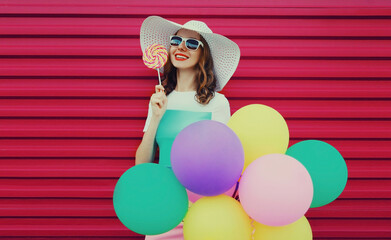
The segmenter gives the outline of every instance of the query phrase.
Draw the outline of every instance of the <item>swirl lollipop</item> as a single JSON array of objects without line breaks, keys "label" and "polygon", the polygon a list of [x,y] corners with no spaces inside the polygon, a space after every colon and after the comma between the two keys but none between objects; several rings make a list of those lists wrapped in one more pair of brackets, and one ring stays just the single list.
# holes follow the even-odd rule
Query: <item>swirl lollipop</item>
[{"label": "swirl lollipop", "polygon": [[143,59],[144,63],[148,68],[152,68],[157,70],[158,71],[159,83],[161,86],[161,81],[160,74],[158,69],[162,67],[163,67],[167,60],[168,54],[168,53],[164,46],[163,46],[159,44],[153,44],[148,47],[145,50],[143,54]]}]

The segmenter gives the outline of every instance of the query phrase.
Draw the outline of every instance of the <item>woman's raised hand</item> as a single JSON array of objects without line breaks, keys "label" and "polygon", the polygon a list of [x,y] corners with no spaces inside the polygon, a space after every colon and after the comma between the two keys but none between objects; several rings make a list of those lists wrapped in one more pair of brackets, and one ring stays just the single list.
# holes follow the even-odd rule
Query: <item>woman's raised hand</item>
[{"label": "woman's raised hand", "polygon": [[156,93],[152,94],[150,101],[151,103],[153,116],[159,119],[159,121],[164,114],[167,108],[167,97],[164,91],[164,87],[161,85],[156,85],[155,88],[155,92]]}]

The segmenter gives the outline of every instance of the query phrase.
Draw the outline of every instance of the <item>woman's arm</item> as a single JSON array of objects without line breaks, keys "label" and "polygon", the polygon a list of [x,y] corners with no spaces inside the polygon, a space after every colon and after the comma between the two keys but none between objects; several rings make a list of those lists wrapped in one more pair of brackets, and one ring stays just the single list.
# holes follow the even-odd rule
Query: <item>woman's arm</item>
[{"label": "woman's arm", "polygon": [[153,162],[156,150],[157,145],[155,141],[156,132],[158,127],[159,123],[158,119],[152,119],[150,123],[146,132],[144,133],[142,141],[138,148],[136,152],[136,160],[135,165],[143,163]]},{"label": "woman's arm", "polygon": [[155,86],[156,93],[152,95],[150,100],[152,111],[152,116],[147,130],[144,134],[142,141],[138,148],[136,152],[135,160],[135,164],[147,163],[153,161],[155,154],[157,145],[155,141],[156,134],[160,121],[166,110],[167,106],[167,98],[164,92],[164,88],[160,85]]}]

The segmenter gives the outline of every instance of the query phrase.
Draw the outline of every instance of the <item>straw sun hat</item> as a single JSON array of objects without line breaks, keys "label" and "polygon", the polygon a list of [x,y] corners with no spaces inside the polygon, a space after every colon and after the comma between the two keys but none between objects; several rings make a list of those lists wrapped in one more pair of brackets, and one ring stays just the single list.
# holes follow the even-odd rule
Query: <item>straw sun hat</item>
[{"label": "straw sun hat", "polygon": [[[240,55],[240,49],[236,43],[221,35],[212,32],[208,26],[204,22],[192,20],[182,25],[173,22],[157,16],[151,16],[146,18],[142,24],[140,32],[140,41],[142,50],[144,53],[145,48],[153,44],[162,44],[169,52],[170,45],[169,40],[170,36],[175,34],[179,30],[183,28],[198,32],[206,41],[209,45],[214,66],[213,70],[217,81],[216,91],[221,91],[232,76],[238,66]],[[163,68],[160,69],[162,73]]]}]

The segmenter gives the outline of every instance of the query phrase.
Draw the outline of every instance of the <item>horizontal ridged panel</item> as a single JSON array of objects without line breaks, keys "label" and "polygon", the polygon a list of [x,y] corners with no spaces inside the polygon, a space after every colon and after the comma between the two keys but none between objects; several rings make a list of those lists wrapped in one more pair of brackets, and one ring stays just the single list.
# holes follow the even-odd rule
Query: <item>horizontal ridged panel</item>
[{"label": "horizontal ridged panel", "polygon": [[128,229],[116,218],[0,218],[0,236],[60,236],[64,237],[81,236],[93,236],[97,237],[104,236],[110,236],[114,237],[119,236],[139,236]]},{"label": "horizontal ridged panel", "polygon": [[113,203],[112,199],[77,199],[55,198],[38,199],[30,198],[32,199],[10,198],[0,199],[0,205],[4,208],[0,212],[0,217],[8,217],[12,216],[17,217],[76,217],[115,217],[116,215],[113,207]]},{"label": "horizontal ridged panel", "polygon": [[[115,239],[116,240],[144,240],[146,236],[135,235],[134,236],[116,237],[118,236],[112,237],[114,236],[107,236],[101,237],[103,236],[92,237],[84,236],[86,237],[81,237],[77,236],[71,237],[72,240],[95,240],[99,239],[100,240],[111,240]],[[31,239],[38,240],[53,240],[52,236],[49,237],[35,236],[33,238],[29,236],[23,237],[16,237],[12,236],[12,238],[8,237],[9,239],[16,240],[33,240]],[[54,239],[59,240],[69,240],[70,238],[66,236],[64,237],[59,236]],[[315,238],[315,240],[327,240],[325,239],[319,239]],[[383,240],[381,239],[375,238],[378,240]]]},{"label": "horizontal ridged panel", "polygon": [[[58,198],[48,198],[44,199],[38,198],[23,199],[17,198],[9,198],[7,199],[0,199],[0,204],[3,208],[0,213],[0,217],[8,217],[12,216],[19,217],[75,217],[116,217],[112,200],[107,198],[86,199]],[[391,201],[382,199],[368,199],[364,200],[350,199],[338,199],[330,204],[322,207],[310,209],[306,214],[307,217],[315,219],[325,219],[329,218],[331,212],[337,218],[385,218],[389,218],[391,211]]]},{"label": "horizontal ridged panel", "polygon": [[[143,100],[115,99],[12,99],[0,99],[0,117],[102,117],[138,117],[144,119],[146,118],[148,109],[148,99]],[[376,100],[372,101],[358,100],[346,100],[342,101],[338,100],[285,100],[251,99],[246,100],[240,99],[235,99],[230,101],[231,113],[233,113],[242,107],[251,104],[263,104],[272,107],[282,114],[283,118],[323,118],[327,119],[348,118],[370,119],[391,118],[391,101],[384,101]]]},{"label": "horizontal ridged panel", "polygon": [[[280,59],[262,60],[250,60],[244,59],[240,61],[239,66],[234,75],[236,77],[294,77],[320,77],[324,78],[331,77],[343,77],[348,78],[391,77],[391,61],[381,60],[318,60],[314,59],[308,60],[284,60]],[[146,68],[141,59],[47,59],[43,58],[35,59],[0,59],[0,76],[40,76],[73,76],[77,77],[82,76],[86,76],[95,77],[99,76],[112,77],[127,77],[131,76],[144,77],[157,77],[156,71]]]},{"label": "horizontal ridged panel", "polygon": [[[326,98],[330,99],[339,98],[349,99],[354,98],[369,98],[373,99],[378,98],[391,99],[391,81],[367,79],[363,80],[321,79],[292,79],[288,80],[280,79],[266,79],[261,76],[257,79],[231,79],[227,86],[225,87],[224,92],[228,98],[240,98],[244,96],[255,98],[319,98]],[[0,97],[89,97],[104,98],[111,97],[115,98],[120,97],[147,97],[153,93],[154,86],[158,81],[152,76],[147,78],[131,79],[41,79],[0,79]]]},{"label": "horizontal ridged panel", "polygon": [[[115,185],[118,179],[81,179],[63,179],[55,178],[51,179],[29,178],[24,179],[22,178],[3,178],[0,184],[0,197],[22,197],[26,198],[37,197],[55,197],[78,198],[112,198]],[[360,198],[377,199],[391,198],[391,179],[349,179],[344,192],[338,197],[342,199]]]},{"label": "horizontal ridged panel", "polygon": [[[0,119],[0,136],[9,138],[16,137],[32,137],[36,138],[49,137],[63,138],[67,137],[110,138],[141,138],[143,135],[143,130],[145,123],[145,119],[103,119],[99,120],[93,119],[14,119]],[[287,123],[290,133],[290,138],[310,138],[315,136],[319,139],[337,138],[386,139],[391,139],[391,121],[339,120],[327,121],[329,120],[294,120],[288,119]]]},{"label": "horizontal ridged panel", "polygon": [[[95,237],[72,237],[72,240],[97,240],[95,239],[104,240],[114,240],[112,239],[119,240],[130,240],[128,239],[135,240],[144,240],[146,236],[140,236],[120,237],[103,237],[99,236],[99,238]],[[377,237],[375,238],[372,237],[368,238],[360,238],[360,240],[374,240],[372,239],[381,240],[389,240],[389,238]],[[312,239],[317,240],[331,240],[336,238],[328,237],[315,237]],[[31,240],[31,237],[12,237],[12,240]],[[53,238],[51,237],[34,237],[34,240],[53,240]],[[69,240],[69,237],[56,237],[56,240]],[[340,238],[338,239],[349,240],[355,240],[358,238]]]},{"label": "horizontal ridged panel", "polygon": [[380,219],[384,218],[389,219],[391,212],[391,201],[383,199],[366,199],[362,200],[354,199],[344,199],[340,198],[327,205],[316,208],[312,208],[305,214],[307,218],[318,219],[326,218],[330,218],[331,214],[335,218],[340,218],[344,219],[349,218],[376,218]]},{"label": "horizontal ridged panel", "polygon": [[[265,19],[259,19],[255,18],[250,21],[247,19],[235,18],[233,22],[223,18],[205,18],[201,17],[196,20],[208,22],[208,26],[215,32],[225,36],[246,37],[278,36],[301,37],[309,36],[314,37],[323,37],[327,36],[340,37],[349,37],[353,36],[368,37],[387,37],[391,36],[391,19],[325,19],[309,21],[306,19],[283,19],[279,18]],[[55,18],[36,17],[32,18],[13,18],[3,17],[0,27],[1,35],[81,35],[85,36],[98,35],[139,36],[141,23],[146,18],[109,18],[111,19],[93,17],[85,18],[80,18],[76,17],[70,18],[59,17]],[[168,18],[168,19],[182,24],[189,20],[186,18]]]},{"label": "horizontal ridged panel", "polygon": [[[337,7],[333,8],[322,8],[300,7],[295,5],[291,6],[280,6],[271,8],[264,5],[253,7],[240,5],[240,8],[226,7],[227,3],[220,6],[208,6],[208,8],[202,8],[195,12],[193,7],[187,5],[187,7],[178,7],[176,3],[174,8],[165,4],[161,6],[149,5],[148,7],[123,5],[121,6],[111,4],[105,6],[105,4],[90,6],[74,4],[70,5],[61,4],[61,9],[57,8],[49,7],[39,4],[35,5],[31,5],[27,7],[14,4],[9,4],[5,7],[0,5],[0,9],[10,14],[100,14],[104,15],[111,14],[129,15],[134,14],[138,15],[141,13],[146,17],[151,15],[168,16],[177,16],[179,12],[184,15],[191,15],[195,17],[226,16],[259,17],[285,16],[288,17],[297,17],[297,15],[315,17],[335,17],[358,16],[369,17],[389,16],[391,12],[391,4],[386,0],[382,0],[376,7],[366,8],[364,4],[359,6],[355,0],[344,8]],[[319,2],[309,2],[311,5]],[[263,3],[256,0],[256,4]],[[349,6],[353,4],[354,8]],[[374,4],[373,0],[370,5]]]},{"label": "horizontal ridged panel", "polygon": [[241,60],[237,71],[223,92],[229,98],[232,113],[243,106],[256,103],[269,105],[279,111],[286,119],[290,130],[291,144],[307,139],[318,139],[326,141],[338,149],[346,160],[349,171],[349,179],[345,190],[337,200],[326,206],[307,212],[316,240],[355,239],[390,239],[391,159],[390,141],[391,131],[391,70],[389,38],[391,33],[391,5],[389,1],[376,0],[372,1],[358,0],[316,2],[309,0],[290,2],[285,0],[267,1],[215,1],[203,0],[182,4],[172,1],[162,3],[158,1],[140,2],[121,0],[110,2],[101,0],[69,1],[7,1],[0,2],[0,177],[0,237],[17,240],[38,239],[82,240],[93,239],[144,239],[125,228],[116,218],[111,201],[112,193],[118,177],[134,164],[134,155],[141,138],[149,98],[157,81],[156,72],[146,68],[142,63],[138,37],[142,20],[149,15],[155,14],[182,23],[194,17],[208,23],[213,31],[231,37],[241,48]]},{"label": "horizontal ridged panel", "polygon": [[[42,178],[46,177],[53,178],[57,178],[61,177],[66,178],[116,178],[128,169],[134,165],[134,160],[127,158],[112,159],[108,158],[67,159],[59,158],[42,158],[34,159],[28,158],[14,159],[4,158],[0,160],[0,176],[12,178]],[[390,161],[373,159],[369,160],[362,160],[350,159],[345,161],[349,170],[349,177],[358,179],[365,178],[378,179],[391,178],[391,165]]]},{"label": "horizontal ridged panel", "polygon": [[[5,177],[10,177],[15,178],[19,177],[23,178],[28,177],[58,177],[71,178],[75,177],[82,178],[88,178],[90,177],[97,178],[101,177],[106,178],[115,178],[119,176],[129,168],[134,165],[134,160],[127,158],[119,158],[115,159],[105,158],[71,159],[51,158],[42,158],[32,159],[27,157],[18,159],[2,158],[0,161],[0,176]],[[391,165],[390,161],[373,159],[365,160],[350,159],[346,161],[349,171],[349,178],[391,178]]]},{"label": "horizontal ridged panel", "polygon": [[[125,158],[115,159],[106,158],[70,159],[59,158],[61,159],[52,158],[34,159],[29,158],[17,159],[6,159],[0,159],[0,176],[4,177],[21,178],[44,178],[46,177],[57,178],[61,177],[66,178],[117,178],[124,172],[134,165],[134,159]],[[389,168],[385,168],[384,170],[390,169],[391,165]]]},{"label": "horizontal ridged panel", "polygon": [[147,3],[138,1],[121,0],[117,0],[114,2],[109,2],[102,0],[85,0],[82,2],[75,0],[69,0],[65,2],[57,1],[35,0],[33,3],[27,0],[20,0],[16,1],[8,0],[2,0],[4,9],[11,7],[25,8],[27,9],[35,6],[40,7],[47,7],[46,11],[49,10],[60,10],[67,11],[64,7],[75,6],[74,10],[78,11],[78,8],[89,8],[93,10],[98,7],[115,8],[120,11],[122,7],[132,6],[133,7],[142,7],[145,11],[152,7],[161,7],[166,6],[171,7],[181,7],[185,6],[188,8],[192,8],[196,7],[203,8],[207,7],[212,8],[216,7],[221,8],[226,6],[233,7],[270,7],[274,8],[281,7],[314,7],[318,8],[327,7],[327,8],[334,7],[339,7],[341,8],[350,6],[351,8],[366,7],[365,9],[369,9],[375,7],[386,7],[391,5],[388,0],[374,0],[370,2],[363,0],[347,0],[343,2],[336,0],[330,0],[326,2],[319,2],[310,0],[292,1],[281,0],[269,1],[265,1],[261,2],[256,0],[248,0],[242,3],[240,3],[234,0],[227,0],[223,2],[217,2],[211,3],[207,0],[200,0],[197,2],[193,2],[185,3],[168,1],[163,4],[157,0],[151,0]]},{"label": "horizontal ridged panel", "polygon": [[[360,40],[348,41],[341,39],[261,39],[237,39],[233,40],[241,47],[241,58],[256,57],[291,57],[293,58],[306,57],[387,57],[391,55],[391,48],[388,40]],[[45,38],[0,38],[0,55],[28,56],[64,56],[81,56],[85,57],[98,56],[116,56],[120,57],[137,56],[141,54],[139,39],[130,38]]]},{"label": "horizontal ridged panel", "polygon": [[[45,218],[0,218],[0,234],[4,236],[12,235],[13,236],[66,236],[70,237],[75,236],[93,236],[97,237],[112,236],[135,236],[120,223],[118,219],[112,218]],[[365,219],[356,219],[352,220],[340,219],[310,219],[311,226],[315,235],[321,237],[341,237],[378,238],[391,236],[391,231],[389,227],[391,220]]]},{"label": "horizontal ridged panel", "polygon": [[[239,2],[234,0],[227,0],[223,2],[216,1],[212,3],[207,0],[202,0],[195,2],[189,2],[184,7],[175,2],[168,1],[163,4],[156,0],[148,1],[148,3],[125,0],[117,0],[114,2],[109,2],[102,0],[84,0],[82,4],[78,1],[74,0],[69,0],[65,2],[55,1],[36,0],[33,2],[27,0],[21,1],[3,0],[0,6],[1,12],[10,14],[12,13],[25,14],[29,13],[40,14],[44,13],[49,14],[116,14],[137,15],[141,14],[150,15],[160,15],[165,14],[178,15],[178,12],[184,15],[204,15],[209,16],[214,15],[233,15],[245,17],[251,15],[295,15],[340,15],[344,16],[351,15],[355,16],[368,15],[387,15],[391,6],[390,2],[386,0],[373,0],[369,2],[364,0],[348,0],[341,2],[338,0],[330,0],[326,2],[309,0],[293,1],[280,0],[276,1],[266,1],[248,0],[243,2]],[[193,10],[198,7],[198,11]]]},{"label": "horizontal ridged panel", "polygon": [[391,220],[365,219],[326,219],[310,219],[310,223],[313,231],[314,236],[321,237],[350,238],[357,239],[364,238],[368,238],[375,239],[379,237],[391,237],[391,231],[389,227],[391,223]]},{"label": "horizontal ridged panel", "polygon": [[[106,139],[20,139],[0,139],[0,157],[87,157],[118,157],[129,158],[135,155],[136,150],[141,141],[137,139],[111,139]],[[344,158],[357,158],[374,159],[378,158],[385,159],[391,159],[391,154],[390,141],[380,140],[376,141],[364,140],[325,140],[339,150]],[[290,143],[293,144],[298,142],[298,140],[291,140]]]}]

